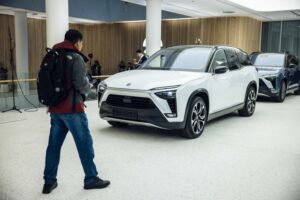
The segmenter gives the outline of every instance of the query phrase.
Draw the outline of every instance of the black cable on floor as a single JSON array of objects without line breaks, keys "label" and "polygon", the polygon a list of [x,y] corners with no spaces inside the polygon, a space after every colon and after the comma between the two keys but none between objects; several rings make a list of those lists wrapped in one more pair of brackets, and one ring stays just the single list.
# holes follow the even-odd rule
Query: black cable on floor
[{"label": "black cable on floor", "polygon": [[16,72],[15,73],[15,77],[18,85],[24,98],[33,108],[25,108],[24,111],[27,112],[35,112],[39,110],[38,107],[39,106],[34,105],[26,96],[24,93],[20,83]]}]

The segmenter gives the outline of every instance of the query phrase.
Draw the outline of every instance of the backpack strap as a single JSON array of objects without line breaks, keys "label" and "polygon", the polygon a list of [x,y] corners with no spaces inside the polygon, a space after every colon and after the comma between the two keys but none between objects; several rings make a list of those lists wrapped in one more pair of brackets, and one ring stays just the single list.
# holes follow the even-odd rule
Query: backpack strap
[{"label": "backpack strap", "polygon": [[75,112],[76,106],[76,90],[73,84],[73,67],[75,60],[73,56],[72,57],[71,71],[70,69],[71,73],[71,77],[70,75],[71,79],[71,91],[73,88],[73,92],[72,105],[72,111]]},{"label": "backpack strap", "polygon": [[[61,49],[65,54],[66,58],[69,55],[72,57],[72,62],[70,66],[67,60],[67,67],[70,67],[70,78],[71,86],[69,90],[69,92],[73,90],[72,103],[72,112],[75,112],[76,106],[76,90],[73,84],[73,67],[75,60],[73,55],[72,54],[74,52],[67,50],[69,49]],[[70,54],[66,55],[66,53],[70,53]]]}]

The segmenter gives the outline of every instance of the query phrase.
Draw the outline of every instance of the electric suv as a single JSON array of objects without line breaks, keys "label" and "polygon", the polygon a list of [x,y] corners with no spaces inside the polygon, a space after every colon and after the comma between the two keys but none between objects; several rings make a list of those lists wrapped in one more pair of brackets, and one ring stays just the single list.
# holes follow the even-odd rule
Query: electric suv
[{"label": "electric suv", "polygon": [[236,111],[242,116],[250,116],[254,113],[255,109],[258,87],[258,75],[255,67],[251,66],[248,55],[239,49],[225,46],[194,46],[179,46],[167,48],[159,51],[149,58],[139,69],[120,73],[113,75],[98,85],[99,111],[101,117],[113,126],[117,126],[121,127],[129,124],[148,125],[165,129],[180,130],[181,135],[187,138],[195,138],[201,135],[208,120]]},{"label": "electric suv", "polygon": [[252,64],[257,67],[259,75],[259,82],[260,86],[258,95],[272,98],[279,102],[283,102],[285,99],[287,93],[291,93],[300,94],[300,60],[293,55],[285,53],[254,53],[250,55]]}]

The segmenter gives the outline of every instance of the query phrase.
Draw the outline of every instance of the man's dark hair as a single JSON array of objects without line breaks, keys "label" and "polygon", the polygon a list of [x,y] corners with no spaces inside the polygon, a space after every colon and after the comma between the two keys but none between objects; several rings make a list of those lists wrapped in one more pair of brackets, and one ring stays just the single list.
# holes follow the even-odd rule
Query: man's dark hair
[{"label": "man's dark hair", "polygon": [[68,30],[65,34],[65,40],[67,40],[74,44],[80,40],[81,41],[83,37],[82,34],[77,30],[72,29]]},{"label": "man's dark hair", "polygon": [[144,52],[140,49],[138,49],[137,48],[136,53],[142,53]]}]

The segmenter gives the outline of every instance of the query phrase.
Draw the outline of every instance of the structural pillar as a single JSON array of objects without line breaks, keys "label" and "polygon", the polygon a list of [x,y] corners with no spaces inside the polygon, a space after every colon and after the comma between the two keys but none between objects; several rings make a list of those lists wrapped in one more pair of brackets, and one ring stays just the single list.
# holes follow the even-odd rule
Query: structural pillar
[{"label": "structural pillar", "polygon": [[[14,19],[15,29],[15,41],[16,61],[16,69],[15,69],[19,79],[27,79],[29,76],[29,69],[28,42],[28,32],[27,17],[27,13],[23,11],[17,11],[16,10]],[[22,89],[25,94],[28,94],[29,90],[29,86],[28,82],[20,82],[21,84]]]},{"label": "structural pillar", "polygon": [[45,0],[46,10],[46,29],[47,43],[47,47],[52,48],[55,44],[63,41],[64,39],[65,32],[69,29],[69,11],[68,0]]},{"label": "structural pillar", "polygon": [[161,23],[162,15],[161,4],[161,0],[147,0],[146,5],[146,53],[150,56],[160,49],[161,45]]}]

